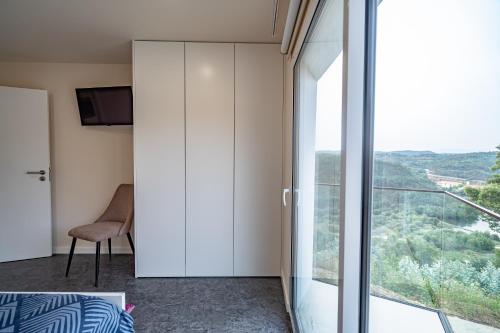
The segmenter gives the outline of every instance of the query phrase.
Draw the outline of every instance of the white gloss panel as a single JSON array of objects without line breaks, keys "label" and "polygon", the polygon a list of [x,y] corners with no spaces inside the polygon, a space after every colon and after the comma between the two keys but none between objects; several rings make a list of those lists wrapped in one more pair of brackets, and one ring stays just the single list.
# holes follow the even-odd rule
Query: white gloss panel
[{"label": "white gloss panel", "polygon": [[158,42],[136,41],[134,45],[133,63],[134,69],[134,157],[135,179],[135,230],[136,252],[136,277],[169,277],[185,275],[185,137],[184,120],[185,116],[184,99],[184,42]]},{"label": "white gloss panel", "polygon": [[235,44],[235,51],[235,208],[235,247],[234,252],[235,276],[280,276],[281,239],[281,197],[282,175],[282,113],[283,91],[283,58],[280,52],[280,46],[271,44]]},{"label": "white gloss panel", "polygon": [[186,275],[191,276],[233,276],[233,191],[234,157],[234,44],[226,43],[186,43],[186,242]]}]

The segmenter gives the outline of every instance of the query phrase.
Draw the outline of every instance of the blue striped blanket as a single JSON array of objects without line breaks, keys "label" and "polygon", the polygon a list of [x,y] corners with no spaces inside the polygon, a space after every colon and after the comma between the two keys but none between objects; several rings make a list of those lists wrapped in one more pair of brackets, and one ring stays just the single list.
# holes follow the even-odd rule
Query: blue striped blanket
[{"label": "blue striped blanket", "polygon": [[0,333],[8,333],[75,333],[79,332],[90,333],[125,333],[134,332],[134,320],[130,315],[115,305],[97,297],[74,294],[22,294],[9,293],[0,295]]}]

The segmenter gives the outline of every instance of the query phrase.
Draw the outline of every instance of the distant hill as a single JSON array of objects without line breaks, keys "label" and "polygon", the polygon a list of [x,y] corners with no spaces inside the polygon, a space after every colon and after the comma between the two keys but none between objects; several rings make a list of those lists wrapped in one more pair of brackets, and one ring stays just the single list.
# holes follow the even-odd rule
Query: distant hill
[{"label": "distant hill", "polygon": [[[485,180],[492,174],[491,167],[495,163],[496,153],[492,152],[462,153],[458,154],[442,153],[436,153],[429,151],[396,151],[392,152],[375,152],[374,181],[375,186],[408,188],[437,189],[436,184],[427,178],[425,169],[429,170],[434,174],[471,180]],[[317,151],[316,156],[316,179],[317,183],[340,184],[340,157],[339,152],[327,151]]]},{"label": "distant hill", "polygon": [[376,152],[375,155],[376,160],[401,164],[419,173],[424,172],[427,168],[434,174],[451,177],[463,178],[467,180],[478,180],[485,181],[492,173],[491,166],[495,164],[496,152],[451,153],[436,153],[429,151],[395,151],[393,152]]},{"label": "distant hill", "polygon": [[[374,168],[374,185],[382,187],[414,188],[421,189],[437,189],[437,186],[426,177],[425,170],[415,170],[403,165],[400,161],[392,160],[387,160],[376,158]],[[340,157],[339,152],[324,151],[316,152],[316,182],[328,184],[340,184]]]}]

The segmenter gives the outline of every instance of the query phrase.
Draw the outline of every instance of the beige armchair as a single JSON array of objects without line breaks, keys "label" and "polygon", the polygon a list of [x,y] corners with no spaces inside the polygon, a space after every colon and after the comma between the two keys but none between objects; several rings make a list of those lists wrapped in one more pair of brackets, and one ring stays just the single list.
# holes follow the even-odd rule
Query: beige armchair
[{"label": "beige armchair", "polygon": [[135,252],[134,245],[129,232],[132,225],[134,204],[133,203],[133,184],[121,184],[117,189],[109,205],[103,214],[93,223],[80,226],[71,229],[68,233],[69,236],[73,237],[66,272],[66,277],[68,276],[77,239],[81,239],[97,243],[96,244],[95,286],[97,287],[98,283],[100,256],[100,249],[101,241],[108,240],[109,257],[111,260],[111,238],[117,237],[126,234],[133,253]]}]

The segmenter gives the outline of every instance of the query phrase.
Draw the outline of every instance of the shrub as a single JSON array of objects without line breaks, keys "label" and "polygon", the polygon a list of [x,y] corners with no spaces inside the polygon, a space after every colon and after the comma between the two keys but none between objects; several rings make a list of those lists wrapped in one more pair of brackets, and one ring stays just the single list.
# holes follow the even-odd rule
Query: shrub
[{"label": "shrub", "polygon": [[480,251],[491,251],[495,248],[495,244],[491,237],[489,233],[485,232],[486,233],[480,232],[475,232],[471,234],[470,234],[467,240],[468,245],[473,249]]},{"label": "shrub", "polygon": [[491,262],[488,262],[486,266],[482,269],[478,276],[478,280],[480,284],[482,289],[488,294],[500,296],[500,268],[496,268]]}]

